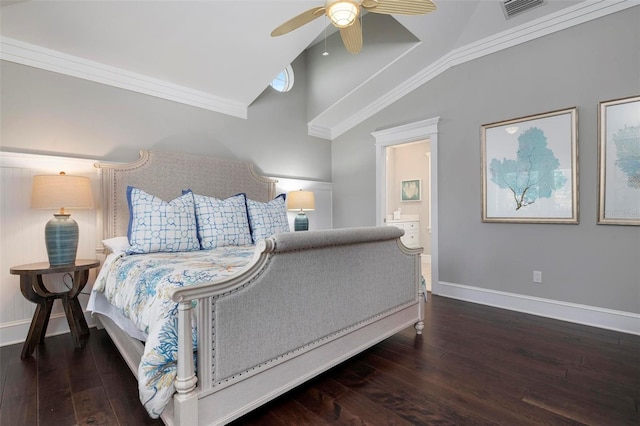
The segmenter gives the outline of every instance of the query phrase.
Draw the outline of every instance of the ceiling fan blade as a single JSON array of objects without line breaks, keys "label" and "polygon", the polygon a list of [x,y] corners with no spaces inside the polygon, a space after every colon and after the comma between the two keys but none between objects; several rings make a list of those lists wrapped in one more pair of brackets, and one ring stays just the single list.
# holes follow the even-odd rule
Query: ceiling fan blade
[{"label": "ceiling fan blade", "polygon": [[348,27],[340,29],[340,33],[344,44],[348,52],[352,54],[357,54],[361,51],[363,43],[362,34],[362,28],[360,20],[356,19],[353,24]]},{"label": "ceiling fan blade", "polygon": [[325,14],[325,7],[317,7],[306,11],[298,15],[279,26],[271,32],[271,36],[274,37],[282,35],[294,30],[304,25]]},{"label": "ceiling fan blade", "polygon": [[435,10],[436,8],[435,4],[429,0],[363,0],[361,4],[362,7],[371,12],[385,14],[392,14],[415,15],[426,14]]}]

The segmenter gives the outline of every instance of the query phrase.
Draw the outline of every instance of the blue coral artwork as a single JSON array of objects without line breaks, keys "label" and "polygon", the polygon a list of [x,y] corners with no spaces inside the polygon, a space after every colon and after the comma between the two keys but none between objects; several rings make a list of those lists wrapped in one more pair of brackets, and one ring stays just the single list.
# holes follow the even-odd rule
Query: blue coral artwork
[{"label": "blue coral artwork", "polygon": [[518,137],[518,147],[515,159],[501,159],[493,158],[489,166],[491,181],[501,188],[506,189],[511,193],[515,210],[519,210],[528,206],[543,198],[550,198],[554,191],[562,189],[568,180],[559,170],[560,163],[552,150],[548,148],[547,139],[542,129],[535,127],[530,127]]},{"label": "blue coral artwork", "polygon": [[599,194],[599,209],[598,224],[635,225],[640,225],[640,96],[600,102],[599,129],[599,154],[600,162],[599,175],[600,179]]},{"label": "blue coral artwork", "polygon": [[482,126],[483,188],[483,199],[482,220],[486,222],[563,223],[577,223],[577,165],[576,108],[558,111],[517,119]]}]

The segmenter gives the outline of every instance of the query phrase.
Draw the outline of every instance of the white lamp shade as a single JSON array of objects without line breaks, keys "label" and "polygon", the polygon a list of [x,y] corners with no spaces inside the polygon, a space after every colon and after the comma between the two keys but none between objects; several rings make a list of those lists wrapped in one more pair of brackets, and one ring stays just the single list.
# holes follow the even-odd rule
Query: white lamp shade
[{"label": "white lamp shade", "polygon": [[33,179],[31,197],[31,207],[41,209],[79,209],[90,209],[94,207],[90,181],[88,177],[67,175],[62,172],[58,175],[36,175]]},{"label": "white lamp shade", "polygon": [[304,211],[311,211],[315,209],[315,204],[314,193],[311,191],[304,191],[301,190],[289,192],[287,196],[288,208],[289,210]]},{"label": "white lamp shade", "polygon": [[326,13],[332,23],[339,28],[344,28],[350,26],[358,16],[359,10],[358,6],[352,1],[336,1],[328,6]]}]

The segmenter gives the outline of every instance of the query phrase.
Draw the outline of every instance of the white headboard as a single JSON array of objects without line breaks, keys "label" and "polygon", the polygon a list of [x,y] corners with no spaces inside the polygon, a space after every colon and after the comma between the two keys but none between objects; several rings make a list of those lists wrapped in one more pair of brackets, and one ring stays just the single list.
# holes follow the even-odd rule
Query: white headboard
[{"label": "white headboard", "polygon": [[221,198],[225,198],[243,192],[251,199],[264,202],[271,200],[275,195],[275,185],[277,180],[260,176],[255,171],[252,163],[236,160],[181,153],[141,150],[139,160],[130,164],[114,164],[96,163],[95,166],[101,173],[103,195],[101,208],[102,214],[103,239],[127,235],[129,215],[126,193],[127,186],[134,186],[143,190],[164,200],[169,201],[181,195],[183,190],[192,189],[194,193]]}]

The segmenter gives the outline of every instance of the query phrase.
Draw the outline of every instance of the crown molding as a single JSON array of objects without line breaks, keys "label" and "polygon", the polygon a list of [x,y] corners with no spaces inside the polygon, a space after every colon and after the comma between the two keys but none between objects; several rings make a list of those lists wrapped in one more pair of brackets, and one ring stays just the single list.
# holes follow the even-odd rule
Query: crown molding
[{"label": "crown molding", "polygon": [[593,0],[583,2],[549,15],[455,49],[451,51],[396,87],[362,109],[333,126],[323,126],[316,123],[312,120],[308,125],[310,135],[328,138],[329,134],[332,140],[345,133],[372,116],[452,67],[541,37],[639,5],[637,2],[626,0]]},{"label": "crown molding", "polygon": [[0,59],[91,81],[112,86],[216,112],[246,119],[248,106],[239,102],[215,96],[208,93],[173,84],[157,79],[85,59],[6,37],[0,37]]},{"label": "crown molding", "polygon": [[[362,109],[334,125],[325,126],[317,123],[317,118],[308,122],[308,135],[333,140],[452,67],[535,39],[556,32],[638,5],[638,3],[630,0],[590,0],[467,45],[454,49],[439,59]],[[139,74],[6,37],[0,37],[0,59],[108,85],[244,119],[248,117],[248,105]]]},{"label": "crown molding", "polygon": [[333,140],[334,138],[332,134],[332,128],[328,127],[321,126],[313,123],[312,121],[307,124],[308,130],[308,135],[311,136],[322,138],[322,139]]}]

